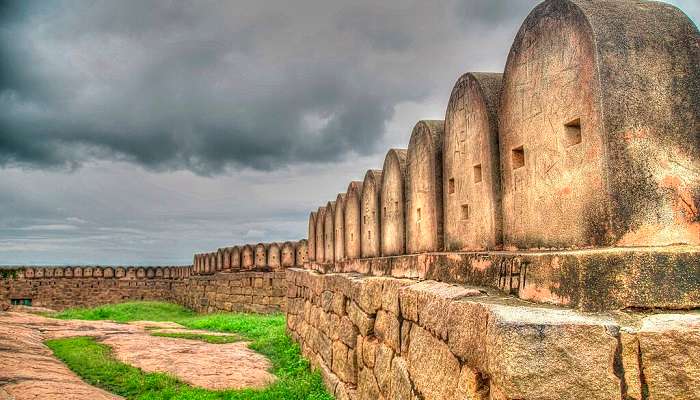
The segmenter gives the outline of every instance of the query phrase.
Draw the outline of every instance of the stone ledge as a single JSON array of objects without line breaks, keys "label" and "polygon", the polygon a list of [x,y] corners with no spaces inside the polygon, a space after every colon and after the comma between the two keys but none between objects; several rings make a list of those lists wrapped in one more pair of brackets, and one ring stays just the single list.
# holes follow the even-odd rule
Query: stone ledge
[{"label": "stone ledge", "polygon": [[377,276],[389,276],[401,278],[424,279],[496,288],[523,299],[541,303],[555,304],[588,311],[623,309],[670,309],[679,310],[700,308],[700,246],[670,246],[664,247],[613,248],[559,251],[440,252],[339,261],[334,263],[307,262],[304,268],[323,272],[355,272]]},{"label": "stone ledge", "polygon": [[[700,349],[700,312],[680,312],[657,314],[629,312],[588,313],[550,305],[535,304],[492,290],[441,282],[365,276],[354,273],[320,273],[292,268],[288,273],[288,330],[315,366],[333,373],[323,374],[328,386],[338,394],[338,386],[356,389],[357,400],[382,398],[427,399],[473,398],[484,399],[596,399],[695,398],[700,396],[700,366],[695,356]],[[345,347],[340,335],[344,330],[358,334],[355,344]],[[355,354],[355,363],[347,363],[342,351],[338,361],[335,346]],[[338,296],[345,307],[334,307],[332,299]],[[350,329],[340,327],[347,318],[353,323]]]}]

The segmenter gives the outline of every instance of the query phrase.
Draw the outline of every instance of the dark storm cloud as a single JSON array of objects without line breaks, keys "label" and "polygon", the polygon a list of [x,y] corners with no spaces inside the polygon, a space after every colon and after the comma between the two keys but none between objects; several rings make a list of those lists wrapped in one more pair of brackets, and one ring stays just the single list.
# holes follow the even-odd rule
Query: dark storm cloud
[{"label": "dark storm cloud", "polygon": [[[0,38],[0,166],[75,167],[90,159],[122,159],[156,170],[188,169],[200,174],[218,173],[228,167],[268,169],[303,161],[332,161],[351,154],[368,154],[376,150],[399,102],[419,101],[429,95],[436,82],[444,82],[439,63],[452,66],[456,60],[466,58],[459,47],[472,25],[495,25],[521,17],[533,4],[528,1],[474,1],[414,2],[350,2],[302,1],[291,4],[264,2],[106,1],[80,2],[2,2]],[[496,54],[506,53],[501,42]]]}]

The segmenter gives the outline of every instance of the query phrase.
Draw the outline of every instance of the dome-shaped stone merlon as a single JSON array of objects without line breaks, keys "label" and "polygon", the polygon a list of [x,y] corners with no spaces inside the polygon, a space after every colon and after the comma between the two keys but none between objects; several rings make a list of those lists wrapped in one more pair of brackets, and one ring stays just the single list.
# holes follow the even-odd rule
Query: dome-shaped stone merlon
[{"label": "dome-shaped stone merlon", "polygon": [[361,257],[361,237],[362,233],[361,222],[361,208],[363,183],[360,181],[354,181],[349,184],[347,189],[344,207],[345,251],[345,258],[349,260],[357,259]]},{"label": "dome-shaped stone merlon", "polygon": [[391,149],[386,153],[382,171],[382,181],[380,197],[381,219],[381,255],[386,256],[405,254],[405,197],[404,193],[405,187],[407,150],[403,149]]},{"label": "dome-shaped stone merlon", "polygon": [[443,240],[442,179],[442,148],[444,121],[440,120],[426,120],[417,122],[412,132],[407,152],[405,192],[406,198],[405,218],[406,224],[406,250],[409,254],[442,250]]},{"label": "dome-shaped stone merlon", "polygon": [[316,212],[312,211],[309,216],[308,229],[308,253],[309,251],[308,257],[310,261],[314,261],[316,259],[315,250],[316,249],[315,245],[316,241]]},{"label": "dome-shaped stone merlon", "polygon": [[380,212],[380,197],[382,177],[382,170],[368,170],[365,175],[361,199],[361,254],[363,258],[376,257],[380,256],[380,244],[381,236],[380,221],[381,217]]},{"label": "dome-shaped stone merlon", "polygon": [[345,259],[345,242],[344,215],[345,201],[346,193],[339,193],[336,198],[334,212],[334,261],[340,261]]},{"label": "dome-shaped stone merlon", "polygon": [[267,258],[267,267],[268,267],[274,270],[278,270],[281,269],[281,250],[279,244],[275,242],[273,242],[268,245]]},{"label": "dome-shaped stone merlon", "polygon": [[243,246],[241,253],[241,266],[243,270],[250,270],[254,268],[255,264],[255,256],[253,248],[249,243]]},{"label": "dome-shaped stone merlon", "polygon": [[335,251],[335,223],[334,225],[335,217],[335,201],[329,201],[325,207],[326,211],[323,222],[324,230],[324,262],[331,263],[335,261],[334,255]]},{"label": "dome-shaped stone merlon", "polygon": [[239,246],[234,246],[231,248],[230,257],[230,261],[231,269],[235,271],[236,271],[241,269],[241,251]]},{"label": "dome-shaped stone merlon", "polygon": [[500,160],[498,144],[498,108],[502,85],[502,74],[490,73],[466,73],[459,78],[452,91],[446,112],[443,145],[443,183],[444,241],[446,251],[496,249],[502,246],[502,224],[500,178]]},{"label": "dome-shaped stone merlon", "polygon": [[295,266],[295,259],[296,253],[295,242],[287,241],[282,244],[281,250],[281,260],[280,264],[282,268],[290,268]]},{"label": "dome-shaped stone merlon", "polygon": [[667,245],[677,243],[700,244],[700,48],[700,34],[691,20],[677,8],[660,2],[632,0],[623,1],[549,0],[537,6],[523,23],[511,47],[505,69],[499,115],[500,153],[502,174],[504,242],[506,246],[522,248],[544,247],[629,246]]},{"label": "dome-shaped stone merlon", "polygon": [[309,253],[308,244],[308,239],[303,239],[298,241],[296,245],[295,266],[299,267],[303,267],[305,262],[307,262]]},{"label": "dome-shaped stone merlon", "polygon": [[322,264],[325,260],[325,232],[324,228],[325,224],[326,207],[319,207],[316,213],[315,240],[315,261]]},{"label": "dome-shaped stone merlon", "polygon": [[265,268],[267,265],[267,245],[264,243],[258,243],[255,247],[255,268]]}]

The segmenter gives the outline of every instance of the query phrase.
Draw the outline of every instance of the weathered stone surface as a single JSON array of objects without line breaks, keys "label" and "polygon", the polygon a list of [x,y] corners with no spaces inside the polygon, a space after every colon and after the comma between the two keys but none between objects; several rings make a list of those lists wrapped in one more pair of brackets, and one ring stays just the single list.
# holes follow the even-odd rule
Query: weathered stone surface
[{"label": "weathered stone surface", "polygon": [[400,352],[400,322],[397,316],[389,312],[383,311],[380,310],[377,315],[374,327],[375,335],[395,352]]},{"label": "weathered stone surface", "polygon": [[399,357],[395,357],[392,361],[390,394],[389,398],[396,400],[412,400],[416,398],[413,392],[410,377],[405,359]]},{"label": "weathered stone surface", "polygon": [[443,245],[442,172],[442,150],[444,125],[443,121],[433,120],[425,120],[417,123],[413,129],[409,142],[407,153],[405,190],[406,196],[406,251],[408,254],[442,250]]},{"label": "weathered stone surface", "polygon": [[360,399],[377,399],[375,400],[383,399],[380,392],[376,379],[370,368],[365,368],[359,371],[358,380],[357,393]]},{"label": "weathered stone surface", "polygon": [[508,398],[567,399],[585,398],[607,399],[619,397],[621,391],[621,382],[614,369],[614,362],[618,344],[618,329],[613,320],[585,316],[568,311],[492,305],[490,309],[487,334],[488,371],[492,376],[492,380]]},{"label": "weathered stone surface", "polygon": [[376,380],[382,395],[387,396],[390,394],[391,376],[391,370],[394,353],[392,349],[384,344],[382,343],[378,345],[375,360],[374,372]]},{"label": "weathered stone surface", "polygon": [[405,190],[404,188],[406,176],[406,164],[407,150],[403,149],[390,149],[385,158],[382,171],[382,182],[380,198],[381,220],[381,255],[385,256],[405,254],[405,222],[404,207],[405,201],[404,196]]},{"label": "weathered stone surface", "polygon": [[456,391],[455,398],[461,399],[478,400],[489,400],[489,385],[488,380],[477,371],[465,365],[461,369],[458,386]]},{"label": "weathered stone surface", "polygon": [[[647,392],[649,400],[653,398],[652,387],[656,389],[658,398],[682,397],[675,392],[666,397],[662,394],[673,386],[673,377],[687,375],[680,380],[694,382],[692,360],[679,358],[674,350],[667,353],[668,360],[681,360],[685,370],[664,376],[660,368],[651,373],[658,383],[649,386],[643,348],[638,352],[643,330],[634,321],[641,318],[635,314],[616,313],[616,318],[586,314],[571,310],[539,306],[493,292],[486,295],[479,289],[428,281],[410,283],[403,280],[398,291],[399,311],[412,319],[400,320],[398,353],[389,345],[395,335],[388,329],[391,313],[385,309],[383,300],[374,319],[358,306],[355,299],[368,291],[361,286],[377,279],[345,274],[323,275],[308,271],[290,270],[290,282],[299,282],[301,286],[292,293],[305,293],[304,306],[294,305],[301,315],[289,326],[296,326],[296,337],[301,337],[302,349],[315,362],[328,364],[328,359],[348,360],[342,356],[351,349],[337,331],[343,319],[357,329],[355,367],[358,392],[353,392],[348,386],[345,391],[361,397],[365,392],[374,397],[377,392],[384,398],[447,398],[480,398],[503,399],[596,399],[619,398],[623,394],[630,399]],[[325,291],[342,292],[346,299],[347,316],[341,317],[323,310],[321,299]],[[658,318],[648,322],[644,340],[656,342],[660,331],[679,333],[676,323]],[[333,347],[337,354],[317,356],[324,346]],[[686,320],[687,330],[679,339],[699,330]],[[688,348],[693,355],[694,348],[675,338],[677,349]],[[359,376],[361,370],[368,370],[372,377],[364,373],[365,382],[360,390]],[[652,360],[678,368],[661,356],[655,356]],[[385,292],[389,278],[383,278],[382,298]],[[408,381],[410,386],[396,387],[401,381]],[[335,342],[322,340],[328,334]],[[401,375],[402,362],[407,373]],[[360,329],[358,324],[373,327]],[[320,329],[330,330],[325,335]]]},{"label": "weathered stone surface", "polygon": [[381,234],[380,223],[381,220],[380,199],[382,176],[382,170],[368,170],[365,175],[362,187],[361,206],[361,238],[360,242],[361,248],[361,254],[363,258],[376,257],[381,254],[380,247]]},{"label": "weathered stone surface", "polygon": [[339,341],[335,341],[332,345],[332,371],[338,376],[341,381],[354,384],[356,381],[356,375],[357,371],[355,355],[355,351]]},{"label": "weathered stone surface", "polygon": [[657,399],[700,398],[700,314],[687,314],[665,315],[661,314],[645,318],[637,335],[640,349],[642,371],[646,388],[649,399]]},{"label": "weathered stone surface", "polygon": [[445,249],[449,251],[494,249],[502,246],[502,221],[500,172],[500,155],[498,145],[498,120],[497,116],[502,84],[502,74],[490,73],[466,73],[459,78],[452,91],[445,118],[445,131],[443,147],[443,194]]},{"label": "weathered stone surface", "polygon": [[681,243],[700,245],[698,231],[699,183],[697,163],[700,158],[697,129],[700,119],[698,90],[700,86],[698,32],[692,21],[677,8],[661,2],[641,1],[581,1],[547,0],[537,6],[525,20],[512,45],[504,73],[499,118],[505,244],[519,247],[576,247],[605,245],[654,246]]},{"label": "weathered stone surface", "polygon": [[367,314],[363,311],[356,305],[354,301],[350,301],[347,309],[349,318],[358,329],[363,336],[367,336],[371,334],[374,330],[374,326],[375,318]]},{"label": "weathered stone surface", "polygon": [[444,343],[434,337],[427,331],[417,326],[413,326],[410,335],[410,343],[408,353],[408,369],[416,390],[422,395],[425,400],[447,400],[453,398],[458,382],[460,371],[460,363]]},{"label": "weathered stone surface", "polygon": [[337,262],[334,266],[334,272],[345,272],[363,270],[368,273],[402,278],[407,277],[498,289],[526,300],[542,303],[557,304],[587,311],[614,310],[628,308],[693,309],[700,307],[700,246],[669,246],[665,247],[641,247],[548,251],[521,251],[428,253]]}]

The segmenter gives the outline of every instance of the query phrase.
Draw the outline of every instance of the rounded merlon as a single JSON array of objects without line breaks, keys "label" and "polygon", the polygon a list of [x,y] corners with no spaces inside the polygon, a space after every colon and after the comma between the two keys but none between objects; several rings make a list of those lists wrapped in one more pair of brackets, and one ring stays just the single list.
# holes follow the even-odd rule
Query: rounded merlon
[{"label": "rounded merlon", "polygon": [[452,91],[446,112],[443,145],[443,184],[444,236],[444,246],[446,251],[498,249],[502,246],[502,219],[500,177],[500,162],[498,138],[498,108],[502,85],[502,74],[494,73],[466,73],[459,78]]},{"label": "rounded merlon", "polygon": [[381,220],[381,255],[385,256],[405,254],[405,188],[407,149],[390,149],[385,156],[382,172],[382,180],[380,198]]},{"label": "rounded merlon", "polygon": [[339,193],[336,198],[334,213],[334,245],[335,243],[334,252],[334,261],[341,261],[345,259],[345,240],[344,217],[345,200],[346,194],[344,193]]},{"label": "rounded merlon", "polygon": [[406,198],[405,218],[406,224],[406,250],[408,254],[442,250],[443,243],[442,176],[442,145],[444,125],[444,120],[425,120],[417,123],[413,129],[409,143],[407,154],[405,190]]},{"label": "rounded merlon", "polygon": [[356,259],[361,257],[361,202],[363,183],[360,181],[353,181],[348,186],[346,193],[346,198],[344,211],[345,245],[345,257],[349,260]]},{"label": "rounded merlon", "polygon": [[504,243],[510,247],[525,248],[543,247],[552,248],[603,246],[656,246],[677,243],[700,244],[700,77],[700,35],[695,25],[678,8],[659,2],[598,0],[548,0],[537,6],[526,19],[513,42],[505,69],[499,116],[503,201]]},{"label": "rounded merlon", "polygon": [[380,256],[380,242],[381,238],[380,221],[381,216],[379,207],[382,176],[382,170],[368,170],[365,175],[362,192],[361,201],[361,254],[362,258],[375,257]]}]

